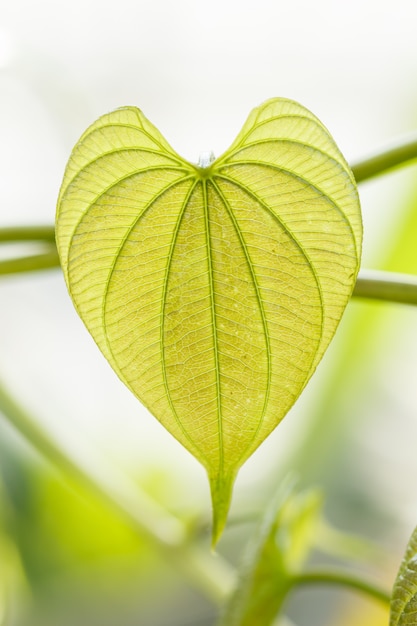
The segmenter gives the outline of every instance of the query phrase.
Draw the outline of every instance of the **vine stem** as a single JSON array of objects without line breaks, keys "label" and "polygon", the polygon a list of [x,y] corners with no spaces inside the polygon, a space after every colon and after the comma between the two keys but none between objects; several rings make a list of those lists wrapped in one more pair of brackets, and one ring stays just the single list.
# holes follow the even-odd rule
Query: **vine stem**
[{"label": "vine stem", "polygon": [[354,297],[368,298],[406,304],[417,305],[417,276],[413,275],[403,274],[373,270],[362,270],[359,274],[353,293]]},{"label": "vine stem", "polygon": [[236,578],[234,569],[218,555],[214,556],[201,546],[188,540],[184,523],[154,500],[123,472],[100,457],[97,451],[91,446],[83,447],[81,440],[71,442],[71,435],[65,432],[65,440],[47,433],[31,415],[0,385],[0,410],[3,415],[32,446],[65,475],[71,477],[123,516],[130,525],[152,542],[175,567],[183,573],[195,587],[202,591],[217,604],[221,604],[234,587]]},{"label": "vine stem", "polygon": [[[417,305],[417,276],[372,270],[360,270],[352,296],[356,297],[380,300],[413,305]],[[49,245],[47,251],[37,254],[10,259],[0,260],[0,276],[5,275],[56,268],[60,266],[59,257],[55,247]],[[2,238],[2,231],[0,228],[0,243],[6,240]]]},{"label": "vine stem", "polygon": [[58,268],[60,265],[59,257],[55,246],[49,245],[44,252],[37,254],[29,255],[15,258],[0,260],[0,275],[7,275],[47,269]]},{"label": "vine stem", "polygon": [[301,573],[296,575],[291,578],[291,587],[311,585],[314,584],[322,584],[342,586],[360,592],[369,596],[382,603],[389,608],[391,599],[391,594],[377,585],[346,572],[329,570],[318,570]]},{"label": "vine stem", "polygon": [[351,166],[356,182],[360,183],[385,173],[389,170],[396,168],[402,165],[410,164],[417,159],[417,137],[414,136],[392,148],[379,152],[372,156],[356,163]]},{"label": "vine stem", "polygon": [[40,226],[34,225],[30,226],[13,226],[0,228],[0,242],[2,243],[9,242],[42,241],[50,243],[55,243],[55,230],[53,225],[44,225]]}]

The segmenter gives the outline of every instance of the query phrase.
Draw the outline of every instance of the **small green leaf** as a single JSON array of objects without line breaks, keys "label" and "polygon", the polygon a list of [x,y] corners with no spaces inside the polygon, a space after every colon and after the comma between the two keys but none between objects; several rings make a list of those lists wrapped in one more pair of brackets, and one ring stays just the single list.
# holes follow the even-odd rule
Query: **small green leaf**
[{"label": "small green leaf", "polygon": [[389,626],[417,626],[417,527],[413,533],[407,546],[406,551],[398,572],[396,580],[394,584],[391,602],[391,608]]},{"label": "small green leaf", "polygon": [[293,575],[299,572],[310,552],[315,539],[314,534],[321,511],[322,497],[316,490],[298,494],[292,493],[288,484],[280,487],[267,509],[247,547],[240,569],[239,582],[225,609],[220,626],[268,626],[273,623],[291,587]]},{"label": "small green leaf", "polygon": [[317,535],[321,518],[323,503],[323,496],[320,490],[313,489],[304,492],[291,494],[280,512],[276,541],[285,564],[286,572],[296,573],[300,571],[313,546],[317,543]]},{"label": "small green leaf", "polygon": [[205,466],[210,480],[214,515],[213,541],[218,539],[226,520],[233,483],[239,468],[285,416],[307,383],[328,346],[352,292],[359,265],[362,231],[359,204],[354,177],[327,130],[314,115],[297,103],[283,99],[271,99],[253,111],[232,146],[216,161],[204,157],[198,166],[183,160],[136,107],[122,108],[100,118],[84,133],[71,154],[60,192],[57,211],[57,244],[68,288],[80,316],[119,377],[168,430]]}]

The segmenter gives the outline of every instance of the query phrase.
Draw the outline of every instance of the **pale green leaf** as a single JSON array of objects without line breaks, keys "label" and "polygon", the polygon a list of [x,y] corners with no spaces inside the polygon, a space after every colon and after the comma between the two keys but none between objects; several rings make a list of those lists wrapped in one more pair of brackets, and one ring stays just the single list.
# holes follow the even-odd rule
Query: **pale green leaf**
[{"label": "pale green leaf", "polygon": [[285,99],[271,99],[253,111],[232,146],[218,159],[199,167],[180,158],[139,110],[129,106],[102,117],[85,132],[73,151],[64,176],[57,208],[57,244],[68,288],[81,318],[119,377],[177,439],[205,466],[210,480],[214,514],[214,539],[220,534],[226,519],[236,471],[286,415],[313,373],[333,335],[352,292],[358,270],[361,244],[361,221],[358,197],[352,174],[326,128],[303,106]]},{"label": "pale green leaf", "polygon": [[417,626],[417,527],[411,536],[394,585],[391,602],[391,608],[389,626]]},{"label": "pale green leaf", "polygon": [[315,488],[304,492],[292,494],[285,503],[280,511],[279,518],[279,525],[275,540],[284,561],[286,571],[293,573],[298,572],[302,567],[311,550],[316,544],[323,504],[323,497],[321,492]]},{"label": "pale green leaf", "polygon": [[293,493],[288,483],[283,485],[272,499],[257,527],[246,549],[239,571],[239,579],[237,587],[226,606],[219,626],[270,626],[274,621],[292,586],[292,576],[300,571],[310,553],[315,539],[314,534],[321,511],[321,496],[316,490],[303,493]]}]

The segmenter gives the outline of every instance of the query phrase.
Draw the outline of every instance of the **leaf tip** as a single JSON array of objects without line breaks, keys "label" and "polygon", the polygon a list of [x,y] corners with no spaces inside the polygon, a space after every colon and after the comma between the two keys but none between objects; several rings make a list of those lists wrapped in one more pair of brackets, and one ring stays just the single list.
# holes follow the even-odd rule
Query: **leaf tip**
[{"label": "leaf tip", "polygon": [[212,502],[213,517],[212,528],[212,539],[211,546],[213,551],[214,551],[222,535],[226,524],[231,501],[235,475],[233,474],[226,475],[220,474],[221,475],[209,476]]}]

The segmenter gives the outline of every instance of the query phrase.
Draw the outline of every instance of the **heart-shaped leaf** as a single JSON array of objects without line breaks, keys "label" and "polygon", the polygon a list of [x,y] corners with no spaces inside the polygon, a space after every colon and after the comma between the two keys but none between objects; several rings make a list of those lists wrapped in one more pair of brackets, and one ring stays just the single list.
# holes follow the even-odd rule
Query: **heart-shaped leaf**
[{"label": "heart-shaped leaf", "polygon": [[391,601],[391,608],[389,626],[417,626],[417,527],[411,536],[394,585]]},{"label": "heart-shaped leaf", "polygon": [[136,107],[122,108],[100,118],[83,135],[71,154],[60,193],[57,214],[57,243],[68,288],[81,318],[119,377],[177,439],[205,466],[210,480],[214,514],[214,538],[218,538],[226,519],[233,482],[240,466],[280,422],[303,390],[332,338],[356,281],[361,247],[361,217],[355,182],[350,170],[331,137],[319,120],[301,105],[285,99],[271,99],[252,112],[232,146],[214,162],[205,157],[197,166],[180,158]]}]

